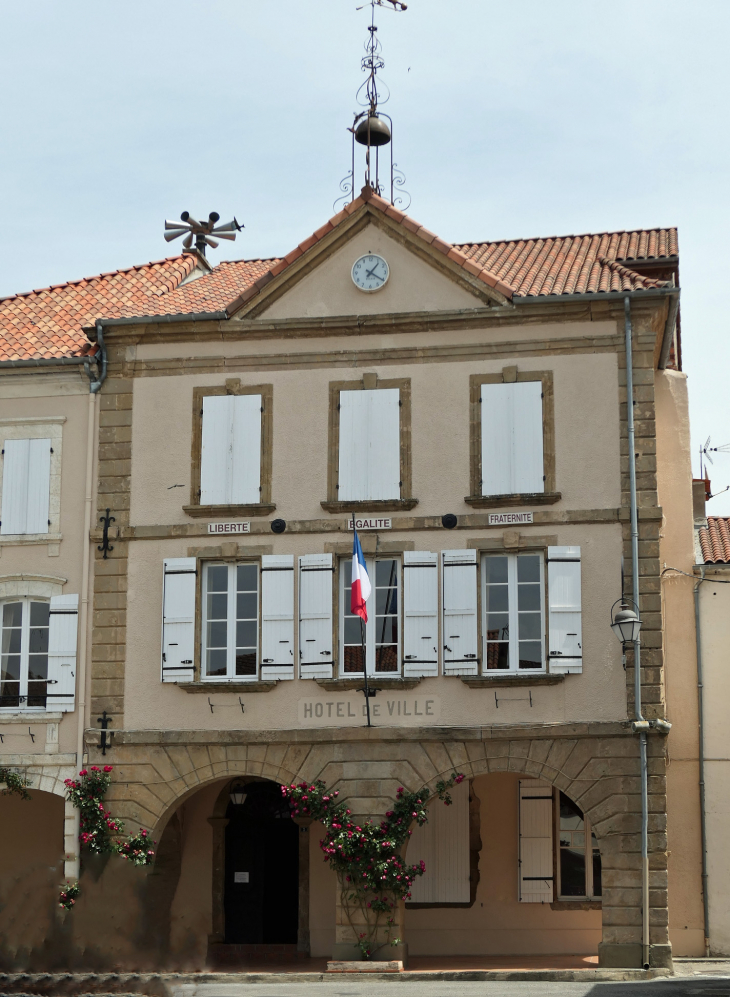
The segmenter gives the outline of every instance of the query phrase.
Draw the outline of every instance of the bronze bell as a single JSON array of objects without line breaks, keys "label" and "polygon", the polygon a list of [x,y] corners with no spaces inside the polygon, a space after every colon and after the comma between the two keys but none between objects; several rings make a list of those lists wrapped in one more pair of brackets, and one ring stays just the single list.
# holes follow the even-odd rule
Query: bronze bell
[{"label": "bronze bell", "polygon": [[373,114],[360,121],[355,132],[355,139],[359,144],[376,147],[388,144],[391,140],[390,130],[384,120]]}]

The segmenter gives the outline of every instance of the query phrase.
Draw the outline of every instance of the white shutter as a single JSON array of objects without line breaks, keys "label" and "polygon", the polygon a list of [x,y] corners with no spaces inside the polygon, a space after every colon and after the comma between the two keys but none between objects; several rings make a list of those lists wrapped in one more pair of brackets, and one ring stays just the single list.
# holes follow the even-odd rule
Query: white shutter
[{"label": "white shutter", "polygon": [[443,552],[443,630],[442,634],[444,670],[444,675],[476,675],[479,669],[477,619],[477,552],[473,550],[452,550]]},{"label": "white shutter", "polygon": [[294,555],[263,555],[262,559],[261,576],[261,679],[294,679]]},{"label": "white shutter", "polygon": [[299,557],[299,653],[301,678],[331,678],[333,673],[333,636],[332,615],[333,561],[332,554],[312,554]]},{"label": "white shutter", "polygon": [[582,672],[581,583],[581,550],[579,546],[550,547],[548,549],[549,659],[550,672],[561,674]]},{"label": "white shutter", "polygon": [[469,783],[465,781],[449,790],[453,800],[452,806],[445,806],[439,799],[434,799],[428,809],[428,823],[413,830],[407,853],[407,862],[412,865],[424,860],[426,870],[423,876],[416,878],[411,889],[411,903],[470,903],[469,798]]},{"label": "white shutter", "polygon": [[483,384],[481,388],[482,450],[482,495],[512,494],[544,492],[542,381],[529,381],[509,383]]},{"label": "white shutter", "polygon": [[50,601],[49,620],[48,684],[47,709],[52,711],[71,712],[75,707],[76,664],[78,630],[78,593],[52,597]]},{"label": "white shutter", "polygon": [[230,497],[228,501],[232,504],[247,504],[260,503],[261,433],[262,397],[259,393],[232,396],[233,405],[232,438],[233,464],[230,481]]},{"label": "white shutter", "polygon": [[232,504],[251,504],[260,502],[261,428],[262,395],[258,394],[243,395],[207,396],[203,398],[201,453],[201,488],[200,501],[201,505]]},{"label": "white shutter", "polygon": [[3,474],[2,516],[0,534],[48,534],[48,523],[50,492],[50,471],[51,439],[35,439],[6,440],[4,447]]},{"label": "white shutter", "polygon": [[194,658],[196,578],[196,558],[166,558],[163,563],[164,568],[161,682],[192,682],[194,677]]},{"label": "white shutter", "polygon": [[438,558],[436,553],[420,551],[405,551],[403,557],[403,646],[404,664],[403,673],[405,677],[434,676],[438,674]]},{"label": "white shutter", "polygon": [[550,784],[533,779],[519,781],[519,901],[529,903],[548,903],[553,901],[553,856],[552,835],[553,813],[552,805],[553,791]]},{"label": "white shutter", "polygon": [[400,493],[400,389],[373,389],[375,390],[340,391],[339,435],[338,501],[399,499]]}]

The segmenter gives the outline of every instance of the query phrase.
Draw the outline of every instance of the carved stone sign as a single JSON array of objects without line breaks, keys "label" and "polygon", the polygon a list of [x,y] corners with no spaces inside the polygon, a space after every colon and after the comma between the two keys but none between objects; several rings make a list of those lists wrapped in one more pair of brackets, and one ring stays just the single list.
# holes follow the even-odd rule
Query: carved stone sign
[{"label": "carved stone sign", "polygon": [[218,523],[208,523],[208,534],[246,534],[250,533],[250,522],[222,522]]},{"label": "carved stone sign", "polygon": [[[384,530],[392,528],[392,518],[361,518],[355,517],[355,527],[357,531],[374,530]],[[353,527],[353,518],[347,519],[347,527],[348,531],[352,531]]]},{"label": "carved stone sign", "polygon": [[526,524],[533,524],[533,512],[521,512],[519,513],[493,513],[488,515],[488,525],[493,526],[504,526]]},{"label": "carved stone sign", "polygon": [[[387,726],[428,726],[436,723],[440,720],[441,705],[439,696],[409,693],[394,693],[381,689],[370,701],[371,720],[374,725]],[[299,722],[305,726],[359,726],[365,723],[366,711],[363,693],[349,692],[341,695],[334,694],[300,699],[298,705]]]}]

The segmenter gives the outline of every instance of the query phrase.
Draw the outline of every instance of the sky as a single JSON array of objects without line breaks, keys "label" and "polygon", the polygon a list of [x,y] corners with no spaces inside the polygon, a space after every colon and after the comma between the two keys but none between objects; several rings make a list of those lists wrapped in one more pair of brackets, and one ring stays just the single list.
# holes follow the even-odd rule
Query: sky
[{"label": "sky", "polygon": [[[349,136],[370,9],[356,10],[365,0],[47,0],[0,1],[3,56],[0,66],[0,202],[4,224],[0,295],[20,292],[172,255],[180,244],[163,241],[164,218],[220,212],[222,222],[235,216],[246,225],[236,242],[210,252],[211,261],[285,254],[329,218],[351,155]],[[730,444],[727,373],[730,369],[730,316],[724,303],[730,270],[729,165],[730,1],[713,0],[408,0],[407,12],[377,11],[393,124],[395,159],[406,175],[412,216],[450,242],[461,242],[678,225],[684,365],[689,381],[694,472],[700,443]],[[730,484],[730,453],[718,453],[710,470],[714,492]],[[709,502],[709,514],[730,516],[730,490]]]}]

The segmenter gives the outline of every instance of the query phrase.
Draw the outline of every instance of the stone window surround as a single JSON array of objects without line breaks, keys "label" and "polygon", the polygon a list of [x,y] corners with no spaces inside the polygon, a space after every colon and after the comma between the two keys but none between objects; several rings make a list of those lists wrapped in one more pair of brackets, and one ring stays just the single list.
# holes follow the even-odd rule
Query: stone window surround
[{"label": "stone window surround", "polygon": [[[380,379],[377,373],[365,373],[362,379],[354,381],[333,381],[329,383],[327,500],[321,502],[322,508],[331,513],[354,512],[378,512],[408,510],[415,507],[418,500],[412,497],[411,444],[411,378]],[[339,407],[341,391],[388,389],[400,389],[400,473],[401,477],[400,498],[388,500],[339,501],[338,494],[339,460]]]},{"label": "stone window surround", "polygon": [[[0,419],[0,448],[4,449],[6,440],[51,438],[52,451],[50,465],[49,525],[48,532],[40,534],[8,534],[0,535],[0,553],[3,546],[9,546],[47,544],[49,556],[59,556],[62,537],[60,530],[62,443],[62,428],[67,416],[26,416],[4,418]],[[0,507],[2,500],[2,475],[0,475]]]},{"label": "stone window surround", "polygon": [[[474,374],[470,376],[470,492],[463,501],[474,508],[489,508],[503,506],[553,504],[561,499],[561,493],[556,491],[555,459],[555,430],[553,372],[549,370],[532,370],[520,371],[516,365],[505,366],[500,373]],[[544,491],[537,493],[522,493],[506,495],[481,495],[482,469],[482,417],[481,384],[541,381],[543,389],[543,447]]]},{"label": "stone window surround", "polygon": [[[272,487],[273,405],[273,384],[260,384],[254,385],[242,384],[240,378],[229,378],[221,385],[194,387],[192,402],[193,406],[190,505],[183,505],[183,511],[189,516],[197,518],[208,518],[216,516],[266,516],[275,511],[276,505],[271,501]],[[261,439],[260,503],[224,505],[200,505],[202,432],[202,407],[204,397],[247,394],[260,394],[262,398]]]}]

